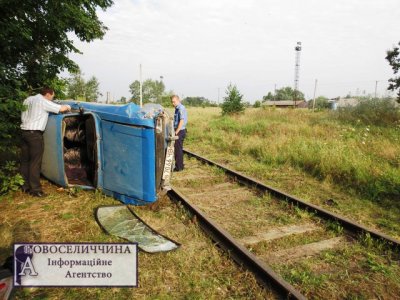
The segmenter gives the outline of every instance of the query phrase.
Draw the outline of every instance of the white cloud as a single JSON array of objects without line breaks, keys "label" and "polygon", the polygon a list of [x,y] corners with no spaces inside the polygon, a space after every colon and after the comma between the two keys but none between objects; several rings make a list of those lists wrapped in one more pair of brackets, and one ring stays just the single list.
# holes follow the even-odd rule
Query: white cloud
[{"label": "white cloud", "polygon": [[246,99],[252,102],[273,90],[275,84],[279,86],[293,85],[294,73],[295,46],[297,41],[302,41],[303,49],[301,56],[300,78],[299,87],[308,97],[312,97],[315,78],[319,81],[318,94],[333,97],[358,90],[373,93],[375,86],[375,80],[379,80],[378,93],[385,93],[388,78],[392,77],[392,71],[384,58],[386,51],[400,39],[396,29],[400,27],[400,7],[397,0],[374,1],[370,0],[303,0],[235,1],[221,0],[185,1],[181,0],[151,1],[116,0],[114,6],[105,12],[99,11],[100,18],[109,29],[104,39],[87,44],[76,42],[84,54],[71,56],[80,66],[87,76],[95,75],[100,81],[103,94],[108,90],[116,97],[129,96],[128,85],[139,77],[139,64],[143,65],[143,77],[157,79],[162,75],[167,88],[186,96],[203,96],[216,101],[219,87],[222,94],[229,82],[235,83]]}]

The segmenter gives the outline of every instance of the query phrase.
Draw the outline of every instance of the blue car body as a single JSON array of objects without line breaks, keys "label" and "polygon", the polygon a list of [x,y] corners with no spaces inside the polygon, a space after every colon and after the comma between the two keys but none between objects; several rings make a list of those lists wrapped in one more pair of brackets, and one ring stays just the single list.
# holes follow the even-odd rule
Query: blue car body
[{"label": "blue car body", "polygon": [[75,112],[64,114],[50,114],[47,126],[44,135],[45,149],[42,162],[42,174],[53,182],[65,187],[78,186],[84,188],[98,188],[105,193],[127,204],[148,204],[157,200],[157,196],[162,188],[162,176],[169,128],[167,122],[166,115],[161,106],[142,109],[135,104],[119,105],[112,105],[71,101],[59,101],[60,104],[69,104]]}]

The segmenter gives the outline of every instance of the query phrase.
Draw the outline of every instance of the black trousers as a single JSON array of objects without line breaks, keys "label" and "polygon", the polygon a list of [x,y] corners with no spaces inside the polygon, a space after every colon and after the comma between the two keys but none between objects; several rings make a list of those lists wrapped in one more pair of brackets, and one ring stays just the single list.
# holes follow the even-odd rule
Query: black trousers
[{"label": "black trousers", "polygon": [[179,139],[175,141],[174,147],[175,153],[175,170],[180,171],[184,169],[183,156],[183,143],[186,136],[186,129],[185,129],[178,131],[178,135]]},{"label": "black trousers", "polygon": [[23,130],[22,133],[21,160],[20,172],[25,182],[24,181],[23,189],[29,189],[33,192],[41,192],[40,177],[41,165],[44,149],[43,132],[39,131],[35,131]]}]

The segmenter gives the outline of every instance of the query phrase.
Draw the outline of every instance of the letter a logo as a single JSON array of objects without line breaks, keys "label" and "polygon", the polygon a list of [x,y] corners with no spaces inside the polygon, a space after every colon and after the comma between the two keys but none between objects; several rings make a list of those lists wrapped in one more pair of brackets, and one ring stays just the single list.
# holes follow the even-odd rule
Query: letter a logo
[{"label": "letter a logo", "polygon": [[14,285],[21,285],[21,279],[26,276],[39,276],[35,269],[32,261],[34,253],[29,245],[14,245]]},{"label": "letter a logo", "polygon": [[35,270],[33,265],[29,256],[28,256],[25,261],[25,262],[21,264],[21,270],[19,274],[17,275],[23,276],[27,275],[26,272],[28,271],[30,276],[37,276],[38,274]]}]

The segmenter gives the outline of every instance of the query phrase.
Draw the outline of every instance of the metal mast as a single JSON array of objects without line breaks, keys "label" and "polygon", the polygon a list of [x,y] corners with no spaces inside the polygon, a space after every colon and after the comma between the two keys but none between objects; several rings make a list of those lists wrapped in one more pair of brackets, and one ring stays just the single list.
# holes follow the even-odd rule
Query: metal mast
[{"label": "metal mast", "polygon": [[294,103],[294,107],[296,107],[296,101],[298,97],[298,86],[299,80],[300,62],[300,55],[302,47],[301,46],[301,42],[297,42],[297,44],[295,48],[295,69],[294,88],[294,93],[293,97]]}]

